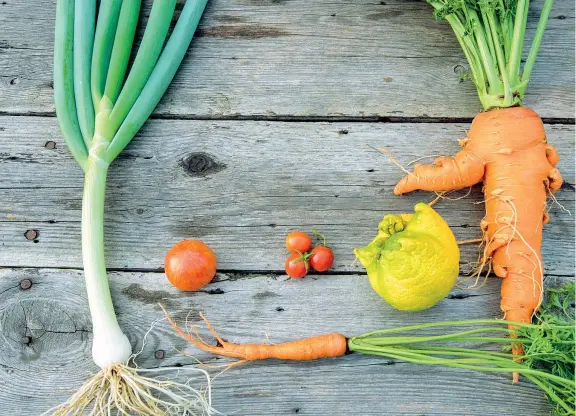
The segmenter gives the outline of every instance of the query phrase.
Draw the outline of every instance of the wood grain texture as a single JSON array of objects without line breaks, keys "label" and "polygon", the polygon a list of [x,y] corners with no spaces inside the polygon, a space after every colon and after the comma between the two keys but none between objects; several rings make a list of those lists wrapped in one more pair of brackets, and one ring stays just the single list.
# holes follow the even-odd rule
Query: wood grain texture
[{"label": "wood grain texture", "polygon": [[[331,275],[295,280],[277,276],[222,274],[201,292],[183,293],[174,289],[161,273],[138,273],[114,272],[110,274],[112,292],[120,323],[136,350],[141,348],[144,334],[162,314],[157,304],[161,301],[182,324],[189,313],[189,324],[199,324],[198,312],[203,311],[226,338],[233,342],[279,342],[320,333],[337,331],[349,336],[372,330],[431,321],[499,317],[499,279],[490,279],[484,288],[473,291],[455,290],[449,297],[427,311],[408,314],[393,310],[371,290],[366,278],[360,275],[338,276]],[[215,406],[226,415],[383,415],[544,415],[548,407],[542,393],[529,383],[511,384],[508,377],[434,367],[418,366],[389,360],[352,354],[335,360],[323,360],[311,363],[287,363],[274,360],[235,368],[215,378],[213,395]],[[91,328],[81,271],[46,269],[1,269],[0,274],[0,384],[0,408],[3,414],[36,415],[61,401],[98,369],[91,361]],[[186,368],[195,361],[178,353],[176,349],[205,361],[212,359],[191,347],[174,333],[165,320],[154,326],[137,361],[140,366],[149,368],[179,364],[185,367],[168,374],[174,378],[186,374]],[[31,280],[32,286],[24,291],[20,286],[23,279]],[[547,278],[546,285],[555,285],[564,280]],[[192,381],[199,387],[203,380],[197,377]],[[157,359],[157,351],[163,351],[165,358]],[[215,365],[222,365],[224,360],[208,361]],[[211,369],[213,377],[221,369]]]},{"label": "wood grain texture", "polygon": [[[156,113],[163,116],[212,117],[254,116],[267,117],[473,117],[481,108],[473,84],[461,83],[455,73],[468,66],[448,23],[434,20],[431,7],[424,1],[389,0],[382,2],[371,0],[348,1],[344,0],[289,1],[211,0],[188,55]],[[0,113],[53,112],[52,61],[55,0],[21,1],[10,0],[0,3]],[[525,102],[546,118],[574,118],[575,6],[572,0],[558,0],[554,4],[550,20]],[[535,29],[540,3],[536,3],[530,13],[528,40]],[[143,14],[147,13],[152,0],[146,0]]]},{"label": "wood grain texture", "polygon": [[[403,197],[393,197],[392,188],[402,173],[377,147],[385,146],[405,164],[422,156],[452,153],[458,150],[456,139],[465,136],[467,124],[303,123],[151,120],[139,136],[111,167],[106,204],[106,238],[108,267],[124,269],[155,269],[163,267],[163,257],[171,245],[184,238],[200,238],[216,250],[221,270],[281,270],[286,256],[284,237],[289,230],[300,229],[310,231],[314,226],[326,234],[336,253],[335,271],[362,271],[359,263],[353,264],[353,248],[364,245],[374,237],[378,223],[385,213],[410,212],[417,201],[431,201],[433,194],[419,192]],[[80,231],[82,172],[70,156],[61,139],[55,119],[34,117],[0,117],[0,130],[2,182],[0,186],[0,266],[82,267],[80,251]],[[551,221],[545,228],[543,252],[547,274],[574,275],[574,218],[553,203],[550,207]],[[459,240],[480,237],[478,225],[484,214],[478,185],[464,201],[442,201],[436,208],[452,227]],[[549,141],[556,146],[562,158],[559,165],[567,184],[555,197],[569,210],[574,212],[574,127],[562,125],[547,126]],[[476,261],[475,246],[463,246],[463,263]],[[25,237],[26,230],[37,230],[39,235],[30,239]],[[465,196],[464,191],[453,196]]]}]

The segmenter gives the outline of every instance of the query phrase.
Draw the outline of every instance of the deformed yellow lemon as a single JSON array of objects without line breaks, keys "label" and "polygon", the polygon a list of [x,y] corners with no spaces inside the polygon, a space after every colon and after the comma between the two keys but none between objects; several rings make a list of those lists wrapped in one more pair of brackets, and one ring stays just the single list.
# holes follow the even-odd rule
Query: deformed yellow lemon
[{"label": "deformed yellow lemon", "polygon": [[455,284],[459,271],[460,252],[455,237],[447,224],[441,216],[427,204],[419,203],[414,207],[415,214],[386,215],[380,223],[377,237],[369,245],[353,250],[366,271],[373,289],[392,306],[397,309],[407,311],[420,311],[431,307],[449,294]]}]

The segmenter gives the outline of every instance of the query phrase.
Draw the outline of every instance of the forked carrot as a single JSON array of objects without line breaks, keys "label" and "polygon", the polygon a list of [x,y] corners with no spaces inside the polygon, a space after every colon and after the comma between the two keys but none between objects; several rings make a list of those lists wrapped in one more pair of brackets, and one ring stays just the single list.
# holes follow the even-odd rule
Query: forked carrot
[{"label": "forked carrot", "polygon": [[347,351],[347,338],[341,334],[336,333],[326,334],[279,344],[237,344],[228,342],[223,339],[204,316],[200,314],[209,330],[219,343],[215,346],[207,344],[198,334],[192,335],[185,332],[176,324],[162,305],[160,305],[169,321],[178,334],[203,351],[222,356],[239,359],[238,364],[247,361],[254,361],[270,359],[305,361],[327,358],[335,358],[344,355]]},{"label": "forked carrot", "polygon": [[[463,149],[452,158],[446,157],[438,158],[433,166],[418,165],[397,184],[393,193],[398,195],[416,190],[447,191],[468,187],[483,181],[485,198],[486,214],[481,223],[485,244],[481,267],[488,264],[497,276],[503,278],[501,292],[501,307],[507,320],[528,323],[543,300],[543,270],[541,254],[542,228],[549,218],[546,208],[547,195],[558,190],[562,184],[562,176],[555,167],[559,159],[558,153],[547,141],[542,121],[538,113],[521,106],[552,7],[552,0],[544,0],[540,12],[540,17],[526,60],[522,61],[530,0],[504,1],[497,2],[485,1],[427,0],[433,7],[437,18],[446,20],[451,26],[469,63],[469,77],[474,83],[485,112],[475,116],[466,140],[461,141]],[[521,354],[522,349],[516,342],[512,348],[516,355]]]},{"label": "forked carrot", "polygon": [[398,195],[415,190],[446,191],[467,187],[484,180],[486,215],[480,224],[484,234],[485,245],[483,262],[491,261],[495,274],[503,279],[501,293],[501,306],[507,320],[522,322],[530,322],[532,315],[542,300],[542,283],[543,269],[540,251],[542,240],[542,225],[547,220],[546,201],[547,193],[559,190],[563,180],[555,166],[558,161],[558,154],[552,146],[546,143],[546,136],[541,119],[535,112],[525,107],[506,108],[479,114],[473,122],[463,149],[453,158],[439,158],[434,166],[419,165],[398,183],[393,192]]},{"label": "forked carrot", "polygon": [[[523,335],[520,341],[531,353],[522,364],[510,354],[495,351],[493,346],[510,342],[508,337],[516,332],[506,326],[511,322],[498,319],[488,319],[430,323],[399,328],[387,328],[348,338],[338,333],[328,334],[275,345],[261,344],[236,344],[225,341],[202,314],[200,314],[210,332],[216,339],[215,345],[207,343],[194,328],[186,328],[190,333],[180,328],[160,304],[166,316],[179,335],[201,350],[216,355],[237,359],[225,366],[229,368],[248,362],[273,358],[284,360],[307,361],[324,358],[336,358],[348,353],[374,355],[416,364],[437,365],[463,369],[505,374],[520,373],[543,390],[548,396],[555,410],[554,416],[572,415],[575,401],[573,371],[575,359],[565,352],[574,348],[575,323],[568,318],[568,313],[551,318],[551,308],[557,309],[558,304],[568,305],[574,299],[574,285],[561,291],[556,291],[536,320],[538,325],[516,323]],[[552,333],[556,342],[542,342],[543,337],[549,338]],[[463,342],[475,344],[477,348],[460,346]],[[559,293],[566,293],[567,297],[560,297]]]}]

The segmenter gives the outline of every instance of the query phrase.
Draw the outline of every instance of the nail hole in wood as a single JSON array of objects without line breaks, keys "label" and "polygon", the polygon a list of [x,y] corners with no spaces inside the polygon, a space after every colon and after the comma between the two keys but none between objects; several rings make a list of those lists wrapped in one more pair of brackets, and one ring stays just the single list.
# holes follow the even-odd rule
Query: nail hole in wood
[{"label": "nail hole in wood", "polygon": [[159,350],[155,351],[155,358],[159,360],[164,359],[165,357],[165,351],[163,350]]},{"label": "nail hole in wood", "polygon": [[276,310],[276,311],[281,312],[285,310],[285,309],[281,307],[277,307]]},{"label": "nail hole in wood", "polygon": [[44,146],[47,149],[51,150],[56,149],[56,143],[53,141],[47,141]]},{"label": "nail hole in wood", "polygon": [[39,233],[38,230],[27,230],[24,234],[25,238],[28,240],[35,240],[39,237]]},{"label": "nail hole in wood", "polygon": [[20,281],[19,286],[22,290],[27,290],[31,288],[32,286],[32,281],[29,279],[24,279]]}]

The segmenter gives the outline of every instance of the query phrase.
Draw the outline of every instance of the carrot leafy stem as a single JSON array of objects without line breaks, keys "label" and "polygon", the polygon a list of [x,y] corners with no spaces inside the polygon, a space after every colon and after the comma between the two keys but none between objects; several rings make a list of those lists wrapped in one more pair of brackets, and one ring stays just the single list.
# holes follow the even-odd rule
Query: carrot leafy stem
[{"label": "carrot leafy stem", "polygon": [[451,26],[470,65],[471,78],[477,89],[480,100],[485,110],[511,107],[521,104],[526,90],[549,17],[553,0],[544,0],[537,28],[525,63],[522,68],[522,60],[530,0],[427,0],[433,6],[436,18],[446,20]]}]

